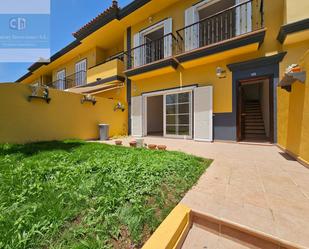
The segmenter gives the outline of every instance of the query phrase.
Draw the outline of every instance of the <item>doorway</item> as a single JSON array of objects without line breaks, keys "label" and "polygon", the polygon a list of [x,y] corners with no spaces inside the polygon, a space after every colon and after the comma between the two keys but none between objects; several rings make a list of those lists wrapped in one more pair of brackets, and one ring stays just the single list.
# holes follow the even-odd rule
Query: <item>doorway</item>
[{"label": "doorway", "polygon": [[145,114],[143,119],[144,135],[157,136],[172,137],[177,138],[192,139],[193,120],[192,107],[192,91],[179,91],[166,91],[160,94],[158,93],[153,93],[145,96],[144,101],[144,106]]},{"label": "doorway", "polygon": [[269,142],[273,143],[274,139],[274,135],[273,108],[273,96],[272,79],[268,77],[264,77],[262,78],[255,78],[242,80],[238,81],[238,106],[237,115],[238,119],[237,126],[237,135],[238,141],[261,142]]},{"label": "doorway", "polygon": [[164,120],[163,95],[160,95],[156,96],[152,96],[147,98],[147,135],[154,136],[163,136],[164,134],[163,130],[164,130],[163,120]]},{"label": "doorway", "polygon": [[146,47],[145,55],[146,57],[146,63],[150,63],[164,58],[164,28],[162,27],[160,28],[155,30],[149,33],[148,33],[144,36]]}]

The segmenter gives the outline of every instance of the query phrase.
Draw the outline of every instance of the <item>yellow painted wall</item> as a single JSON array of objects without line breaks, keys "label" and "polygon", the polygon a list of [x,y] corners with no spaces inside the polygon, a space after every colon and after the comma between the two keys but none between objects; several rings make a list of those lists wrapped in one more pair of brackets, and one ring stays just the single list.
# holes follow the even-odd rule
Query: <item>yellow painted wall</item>
[{"label": "yellow painted wall", "polygon": [[[282,46],[276,39],[281,25],[283,21],[283,11],[284,5],[283,0],[273,0],[271,1],[264,1],[264,10],[265,8],[264,19],[265,27],[267,28],[265,40],[258,51],[244,54],[239,52],[239,55],[231,54],[230,58],[224,59],[217,56],[209,60],[205,59],[205,64],[201,66],[197,66],[189,69],[179,69],[174,73],[164,74],[154,77],[142,80],[132,80],[132,96],[137,96],[144,92],[159,90],[169,88],[195,84],[204,85],[214,85],[214,112],[219,113],[228,112],[232,112],[232,75],[226,67],[227,64],[248,60],[282,51]],[[176,3],[151,16],[152,18],[152,23],[150,23],[148,18],[132,27],[132,33],[131,38],[133,47],[133,38],[134,34],[170,16],[173,20],[173,32],[176,36],[176,30],[183,28],[185,24],[185,10],[194,4],[198,3],[200,0],[183,0]],[[224,79],[218,79],[216,76],[216,67],[223,67],[227,72],[227,77]]]},{"label": "yellow painted wall", "polygon": [[107,91],[96,94],[93,96],[96,96],[104,98],[116,100],[121,102],[122,103],[127,103],[126,89],[127,89],[125,84],[123,87],[112,90]]},{"label": "yellow painted wall", "polygon": [[87,81],[88,83],[95,82],[97,78],[105,79],[106,78],[112,77],[117,75],[121,76],[125,75],[123,74],[124,68],[124,63],[120,60],[116,59],[111,61],[110,61],[92,68],[88,70],[87,75]]},{"label": "yellow painted wall", "polygon": [[142,94],[146,92],[157,91],[165,89],[172,88],[197,84],[201,86],[205,85],[213,85],[214,89],[214,112],[218,113],[223,112],[232,112],[232,75],[227,69],[227,77],[223,79],[218,79],[216,76],[216,66],[225,66],[226,62],[220,62],[201,66],[188,69],[183,69],[179,68],[176,72],[163,75],[155,77],[148,78],[143,80],[133,81],[132,88],[132,96],[137,96]]},{"label": "yellow painted wall", "polygon": [[98,123],[106,123],[110,124],[110,136],[121,135],[127,134],[127,107],[125,112],[118,111],[114,111],[114,107],[117,101],[97,97],[97,104],[94,106],[90,103],[81,104],[82,95],[55,90],[50,90],[51,103],[49,104],[41,100],[35,100],[28,102],[27,97],[31,92],[28,86],[20,84],[2,84],[0,87],[0,143],[8,142],[13,143],[23,143],[35,141],[61,140],[66,139],[97,139],[99,135],[98,128]]},{"label": "yellow painted wall", "polygon": [[300,64],[303,70],[307,70],[307,80],[305,84],[297,82],[292,85],[292,91],[289,93],[278,87],[278,118],[278,144],[284,148],[308,162],[309,162],[309,79],[308,75],[309,69],[309,44],[303,42],[283,47],[288,52],[280,66],[280,76],[283,77],[286,67],[292,64]]},{"label": "yellow painted wall", "polygon": [[284,24],[292,23],[300,20],[308,18],[309,16],[308,12],[309,8],[309,1],[307,0],[284,0]]},{"label": "yellow painted wall", "polygon": [[53,81],[56,81],[56,76],[58,71],[65,69],[66,71],[66,76],[69,76],[75,73],[75,64],[84,59],[87,59],[87,68],[92,67],[96,65],[96,48],[92,48],[86,52],[79,55],[71,60],[67,63],[61,65],[56,68],[52,71],[53,79]]}]

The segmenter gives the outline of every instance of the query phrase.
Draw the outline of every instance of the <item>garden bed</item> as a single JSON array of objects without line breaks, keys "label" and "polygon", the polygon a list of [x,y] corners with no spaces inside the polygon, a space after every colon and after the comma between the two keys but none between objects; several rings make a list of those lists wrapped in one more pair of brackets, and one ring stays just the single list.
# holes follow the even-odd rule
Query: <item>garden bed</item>
[{"label": "garden bed", "polygon": [[194,184],[212,161],[177,152],[157,151],[121,147],[95,143],[88,143],[76,141],[51,142],[22,145],[0,145],[0,231],[1,235],[0,248],[140,248],[162,221]]}]

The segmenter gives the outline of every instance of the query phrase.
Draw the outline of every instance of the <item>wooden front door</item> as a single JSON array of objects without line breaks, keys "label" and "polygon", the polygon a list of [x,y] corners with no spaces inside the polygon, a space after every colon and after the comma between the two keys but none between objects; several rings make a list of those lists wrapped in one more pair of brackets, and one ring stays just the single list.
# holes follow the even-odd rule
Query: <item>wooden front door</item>
[{"label": "wooden front door", "polygon": [[238,92],[237,97],[238,95],[238,99],[237,104],[238,102],[237,111],[237,141],[240,141],[244,139],[244,120],[245,116],[244,109],[244,100],[243,96],[244,94],[243,87],[240,82],[236,85],[238,85]]}]

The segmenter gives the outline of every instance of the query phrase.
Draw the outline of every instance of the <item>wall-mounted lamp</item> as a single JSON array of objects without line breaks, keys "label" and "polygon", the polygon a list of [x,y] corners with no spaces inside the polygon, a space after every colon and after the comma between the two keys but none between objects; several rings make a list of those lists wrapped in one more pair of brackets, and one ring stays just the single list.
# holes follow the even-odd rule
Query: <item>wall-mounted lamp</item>
[{"label": "wall-mounted lamp", "polygon": [[225,70],[221,67],[217,67],[216,70],[216,74],[219,79],[224,78],[226,78],[226,70]]},{"label": "wall-mounted lamp", "polygon": [[93,104],[94,105],[95,105],[97,101],[96,101],[95,97],[89,94],[85,95],[84,95],[81,100],[81,104],[84,104],[85,102],[89,102]]},{"label": "wall-mounted lamp", "polygon": [[120,102],[119,101],[115,107],[114,106],[114,111],[119,110],[121,110],[123,113],[125,110],[125,106]]}]

